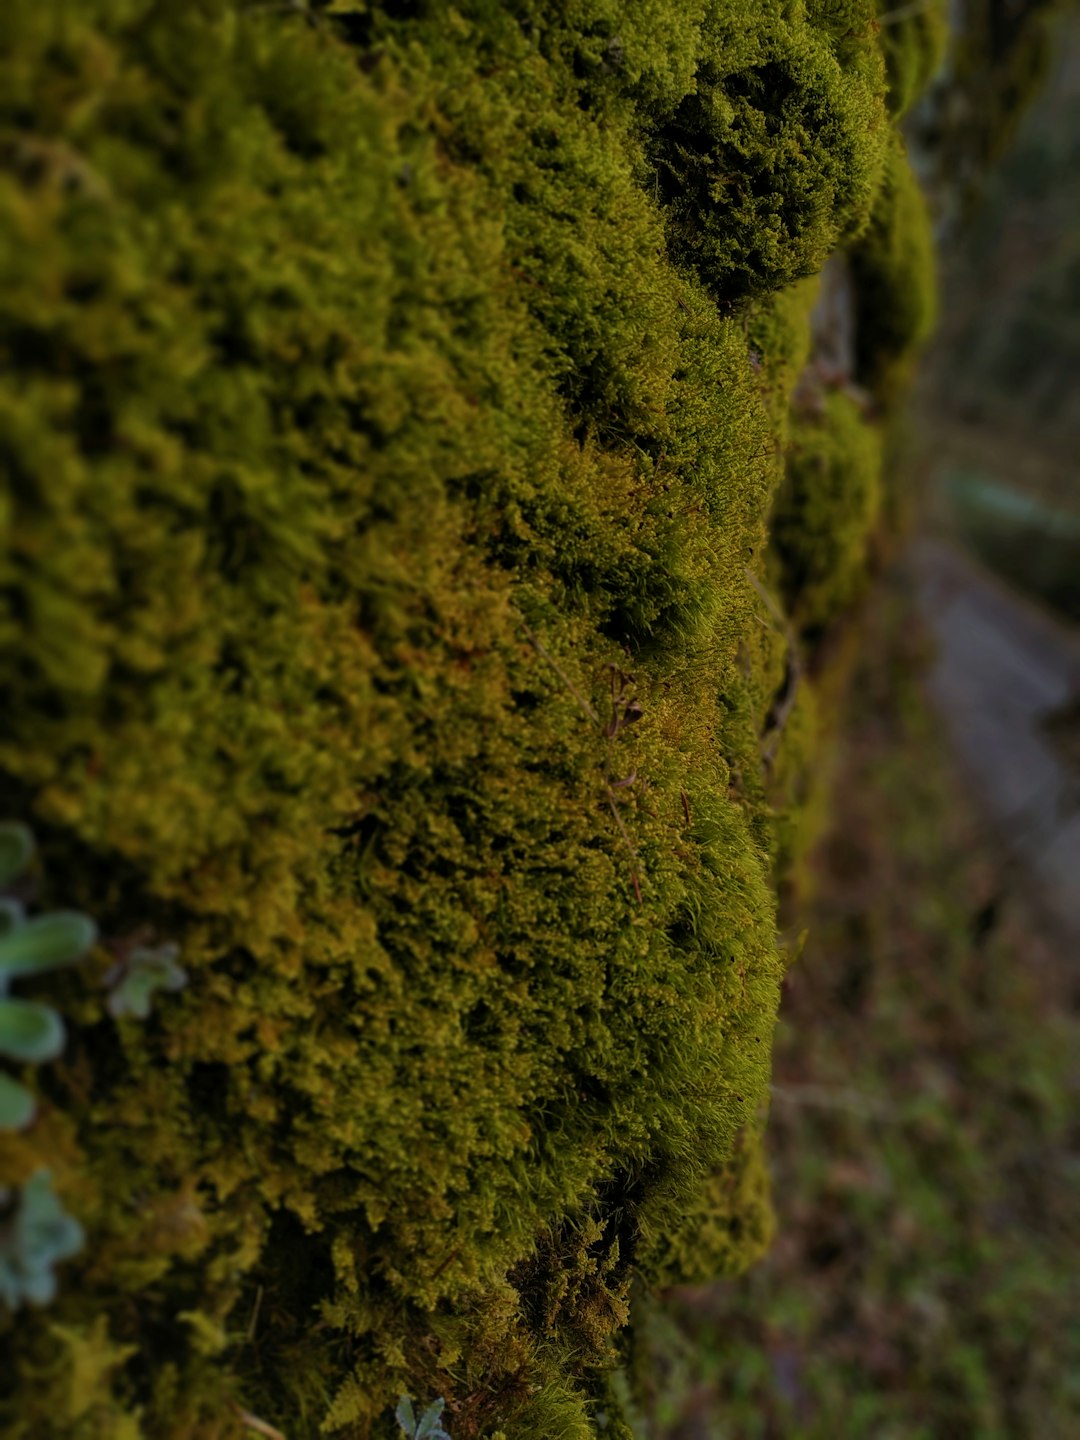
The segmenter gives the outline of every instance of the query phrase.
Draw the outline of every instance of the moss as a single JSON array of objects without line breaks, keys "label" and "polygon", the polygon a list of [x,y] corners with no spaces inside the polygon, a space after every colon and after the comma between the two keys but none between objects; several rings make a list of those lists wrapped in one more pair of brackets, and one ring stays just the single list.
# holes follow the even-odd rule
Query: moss
[{"label": "moss", "polygon": [[934,0],[916,7],[909,7],[890,0],[878,0],[878,10],[881,17],[881,46],[886,62],[889,89],[888,100],[890,111],[900,119],[907,114],[939,71],[945,58],[949,35],[948,0]]},{"label": "moss", "polygon": [[794,432],[785,481],[777,499],[772,528],[774,544],[781,563],[783,588],[797,624],[803,631],[818,632],[853,600],[865,578],[868,547],[881,502],[881,436],[864,415],[857,401],[842,391],[833,391],[821,402],[821,408],[803,414]]},{"label": "moss", "polygon": [[857,377],[885,407],[895,403],[911,376],[919,350],[932,331],[937,310],[937,278],[933,232],[927,204],[899,137],[890,149],[885,181],[867,233],[850,256],[855,291]]},{"label": "moss", "polygon": [[745,312],[745,326],[753,364],[757,367],[760,385],[768,400],[779,443],[785,443],[792,396],[811,356],[812,340],[811,319],[819,297],[820,279],[814,276],[777,290],[748,306]]},{"label": "moss", "polygon": [[687,1206],[681,1226],[657,1237],[647,1275],[654,1285],[693,1284],[740,1274],[765,1255],[775,1235],[768,1176],[762,1148],[764,1111],[740,1135],[727,1160],[704,1179],[693,1202]]},{"label": "moss", "polygon": [[[1,810],[33,820],[65,897],[101,918],[101,963],[55,981],[73,1025],[64,1061],[41,1075],[42,1120],[27,1136],[0,1138],[0,1179],[18,1185],[45,1162],[89,1241],[47,1323],[0,1320],[12,1358],[0,1413],[11,1436],[235,1437],[239,1406],[291,1435],[387,1436],[399,1395],[444,1396],[453,1437],[589,1435],[634,1277],[747,1264],[767,1233],[757,1132],[781,969],[775,934],[776,813],[795,782],[770,792],[761,739],[785,666],[785,636],[761,616],[767,518],[779,477],[788,399],[807,350],[812,282],[777,290],[862,232],[872,211],[889,134],[882,62],[864,4],[845,28],[828,6],[554,4],[262,7],[207,0],[179,8],[141,0],[12,0],[0,20],[0,444],[9,524],[0,567]],[[834,401],[836,433],[800,422],[799,445],[833,456],[817,489],[789,473],[788,575],[795,615],[816,624],[853,589],[870,510],[869,430]],[[178,945],[189,984],[135,1026],[107,1013],[115,958]],[[38,1374],[71,1399],[68,1416],[28,1394]],[[632,695],[641,719],[612,727]]]},{"label": "moss", "polygon": [[805,864],[822,825],[822,773],[825,768],[824,737],[828,732],[820,712],[816,678],[801,670],[788,682],[793,686],[788,709],[778,719],[780,726],[773,740],[767,792],[775,813],[775,871],[781,898],[789,915],[798,913],[798,902],[808,889]]},{"label": "moss", "polygon": [[933,158],[935,188],[947,194],[953,218],[970,219],[991,165],[1003,154],[1021,118],[1045,78],[1053,55],[1055,17],[1068,10],[1064,0],[1027,0],[1021,5],[1001,0],[972,0],[957,17],[946,75],[947,83],[932,93],[920,124],[926,148]]},{"label": "moss", "polygon": [[649,147],[667,212],[669,236],[676,256],[695,268],[718,296],[728,299],[773,289],[820,269],[831,250],[858,235],[867,222],[879,180],[887,135],[880,56],[868,24],[853,47],[863,63],[845,67],[829,27],[806,24],[798,8],[771,3],[752,9],[730,0],[713,8],[702,31],[703,45],[694,87],[657,132]]},{"label": "moss", "polygon": [[[101,1374],[98,1406],[134,1406],[147,1432],[229,1426],[226,1387],[276,1422],[365,1431],[402,1389],[446,1395],[462,1436],[512,1415],[527,1434],[541,1394],[601,1362],[623,1312],[605,1301],[587,1324],[585,1295],[545,1310],[537,1298],[569,1286],[580,1262],[539,1240],[570,1225],[602,1226],[628,1185],[634,1196],[620,1263],[723,1153],[765,1084],[768,1051],[743,1056],[739,1033],[770,1026],[778,975],[767,865],[712,745],[750,595],[741,571],[761,532],[773,461],[743,336],[665,261],[659,211],[631,214],[632,164],[560,91],[540,59],[495,81],[460,42],[476,106],[456,119],[446,81],[407,36],[368,74],[325,29],[209,4],[179,16],[134,4],[7,9],[9,123],[27,130],[4,179],[5,384],[1,436],[13,484],[5,681],[21,699],[6,715],[2,751],[10,801],[30,810],[93,897],[110,944],[146,924],[180,943],[190,986],[146,1026],[114,1032],[92,979],[70,996],[79,1031],[49,1098],[70,1121],[70,1156],[56,1174],[95,1239],[90,1260],[57,1313],[75,1337],[108,1316],[108,1345],[140,1349]],[[614,747],[582,713],[568,682],[596,702],[631,645],[645,719]],[[93,186],[69,185],[32,157],[75,154]],[[648,781],[618,792],[616,825],[601,780],[608,763]],[[12,1398],[10,1424],[47,1435],[50,1422]],[[28,1365],[46,1341],[31,1325],[13,1340]],[[569,162],[544,171],[545,123]],[[44,1125],[21,1164],[60,1143]],[[243,1343],[260,1292],[259,1348]],[[470,125],[486,158],[465,164]],[[567,281],[538,294],[537,271]]]}]

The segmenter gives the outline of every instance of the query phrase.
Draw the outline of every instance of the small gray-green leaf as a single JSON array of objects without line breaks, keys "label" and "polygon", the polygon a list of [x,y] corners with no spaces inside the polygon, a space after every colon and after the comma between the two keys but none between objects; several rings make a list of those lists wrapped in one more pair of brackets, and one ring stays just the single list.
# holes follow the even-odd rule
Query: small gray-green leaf
[{"label": "small gray-green leaf", "polygon": [[8,998],[0,998],[0,1053],[14,1060],[37,1063],[55,1059],[62,1051],[65,1038],[64,1027],[59,1015],[47,1005]]},{"label": "small gray-green leaf", "polygon": [[39,1169],[23,1187],[22,1201],[17,1218],[17,1236],[23,1263],[29,1269],[37,1270],[74,1255],[83,1247],[85,1237],[81,1224],[65,1210],[53,1187],[50,1172]]},{"label": "small gray-green leaf", "polygon": [[415,1432],[417,1440],[430,1440],[440,1428],[439,1422],[445,1402],[440,1398],[426,1409]]},{"label": "small gray-green leaf", "polygon": [[78,1252],[86,1242],[82,1226],[67,1212],[53,1189],[48,1171],[39,1171],[21,1188],[19,1204],[13,1220],[0,1229],[0,1302],[15,1311],[25,1302],[36,1305],[48,1304],[56,1295],[55,1266]]},{"label": "small gray-green leaf", "polygon": [[401,1396],[395,1414],[398,1424],[406,1435],[412,1440],[415,1436],[417,1423],[411,1400],[408,1396]]},{"label": "small gray-green leaf", "polygon": [[35,1109],[35,1101],[31,1092],[8,1075],[0,1073],[0,1131],[22,1130],[31,1122]]},{"label": "small gray-green leaf", "polygon": [[186,971],[178,964],[179,946],[171,941],[156,947],[136,946],[128,956],[125,975],[115,987],[107,1002],[108,1011],[116,1018],[128,1015],[145,1020],[150,1012],[152,998],[157,991],[177,991],[185,987],[188,980]]},{"label": "small gray-green leaf", "polygon": [[32,833],[26,826],[18,822],[0,822],[0,887],[9,884],[25,867],[34,853],[35,845]]},{"label": "small gray-green leaf", "polygon": [[0,937],[0,986],[12,978],[59,968],[77,960],[93,945],[97,937],[97,928],[90,918],[78,912],[54,912],[33,918]]},{"label": "small gray-green leaf", "polygon": [[22,904],[13,898],[0,896],[0,937],[17,928],[25,922],[25,910]]}]

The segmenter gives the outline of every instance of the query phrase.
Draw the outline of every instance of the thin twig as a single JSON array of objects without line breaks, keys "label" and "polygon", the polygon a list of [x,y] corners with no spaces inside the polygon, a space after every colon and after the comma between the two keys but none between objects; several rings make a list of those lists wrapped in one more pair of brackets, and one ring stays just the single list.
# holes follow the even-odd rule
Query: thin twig
[{"label": "thin twig", "polygon": [[609,783],[607,787],[607,796],[609,805],[623,840],[631,859],[631,878],[636,898],[639,905],[643,904],[643,900],[638,871],[639,862],[637,855],[618,809],[614,794]]},{"label": "thin twig", "polygon": [[796,652],[789,652],[789,660],[784,691],[781,700],[772,711],[772,724],[762,746],[762,759],[766,767],[770,767],[775,759],[783,733],[797,702],[800,684],[803,674]]},{"label": "thin twig", "polygon": [[322,17],[313,10],[307,0],[278,0],[278,4],[271,0],[260,0],[260,3],[251,4],[245,7],[246,13],[283,14],[297,14],[309,21],[313,25],[319,25]]},{"label": "thin twig", "polygon": [[239,1420],[250,1430],[271,1440],[286,1440],[284,1434],[275,1427],[260,1419],[244,1409],[233,1400],[229,1399],[228,1403]]},{"label": "thin twig", "polygon": [[[626,697],[626,687],[633,679],[613,665],[610,670],[612,717],[605,730],[608,743],[604,769],[604,776],[608,803],[630,858],[631,880],[638,905],[643,904],[639,873],[640,862],[617,805],[615,789],[626,785],[626,780],[612,782],[612,768],[615,740],[627,718],[630,703]],[[636,768],[629,782],[636,780]]]},{"label": "thin twig", "polygon": [[9,157],[21,168],[38,167],[53,178],[58,178],[70,186],[76,186],[91,199],[108,200],[111,194],[109,183],[78,150],[63,142],[35,134],[23,133],[13,137],[6,134],[0,135],[0,153],[5,159]]},{"label": "thin twig", "polygon": [[430,1278],[435,1279],[441,1276],[451,1263],[459,1257],[462,1251],[463,1246],[458,1246],[451,1250],[438,1266]]},{"label": "thin twig", "polygon": [[252,1343],[254,1339],[262,1302],[263,1298],[263,1287],[259,1284],[257,1291],[252,1313],[249,1323],[246,1335],[246,1339],[247,1343]]},{"label": "thin twig", "polygon": [[748,565],[744,569],[746,577],[773,617],[785,639],[789,639],[791,633],[787,620],[773,598]]},{"label": "thin twig", "polygon": [[541,656],[545,659],[562,681],[587,717],[600,729],[601,721],[596,711],[582,695],[568,676],[543,645],[523,619],[519,621],[527,638]]}]

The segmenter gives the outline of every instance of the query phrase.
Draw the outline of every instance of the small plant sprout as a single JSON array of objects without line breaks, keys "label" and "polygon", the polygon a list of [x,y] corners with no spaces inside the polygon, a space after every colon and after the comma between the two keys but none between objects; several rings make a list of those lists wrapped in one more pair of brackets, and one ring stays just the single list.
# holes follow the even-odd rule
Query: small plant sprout
[{"label": "small plant sprout", "polygon": [[32,834],[26,826],[17,822],[2,822],[0,826],[0,889],[7,887],[26,867],[33,855],[35,846]]},{"label": "small plant sprout", "polygon": [[451,1440],[441,1423],[441,1416],[446,1402],[441,1398],[432,1403],[417,1420],[411,1400],[408,1396],[401,1396],[395,1413],[398,1424],[404,1435],[411,1440]]},{"label": "small plant sprout", "polygon": [[108,1012],[117,1019],[128,1015],[141,1020],[148,1018],[154,994],[158,991],[174,992],[184,988],[188,979],[187,973],[178,962],[180,950],[176,942],[167,942],[154,946],[135,944],[109,973],[106,980],[113,986],[107,1004]]},{"label": "small plant sprout", "polygon": [[[83,1247],[84,1235],[81,1225],[65,1211],[53,1188],[49,1171],[39,1170],[20,1189],[16,1206],[9,1218],[0,1222],[0,1304],[16,1311],[24,1302],[40,1306],[54,1300],[57,1284],[53,1266],[77,1253]],[[0,1204],[10,1200],[10,1192],[0,1190]]]},{"label": "small plant sprout", "polygon": [[[56,1058],[63,1049],[65,1034],[63,1023],[56,1011],[46,1004],[13,998],[7,995],[11,981],[73,964],[95,943],[97,932],[93,921],[81,913],[60,911],[28,918],[20,900],[0,894],[0,1055],[17,1062],[39,1064]],[[34,852],[34,840],[26,827],[15,823],[0,824],[0,888],[8,886],[21,872]],[[11,1077],[0,1072],[0,1130],[22,1129],[31,1121],[35,1109],[32,1093]]]}]

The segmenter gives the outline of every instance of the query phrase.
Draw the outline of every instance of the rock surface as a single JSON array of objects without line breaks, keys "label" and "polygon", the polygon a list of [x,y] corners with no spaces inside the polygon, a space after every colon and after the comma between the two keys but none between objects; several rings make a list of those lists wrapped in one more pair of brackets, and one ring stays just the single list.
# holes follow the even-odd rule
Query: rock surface
[{"label": "rock surface", "polygon": [[1074,707],[1080,690],[1080,633],[1060,623],[989,574],[963,552],[941,539],[923,538],[912,549],[910,561],[922,612],[937,645],[929,685],[959,757],[1018,868],[1035,883],[1044,908],[1070,938],[1080,937],[1080,770],[1070,763],[1053,719]]}]

